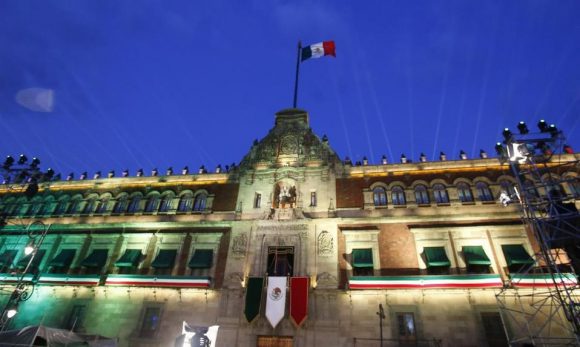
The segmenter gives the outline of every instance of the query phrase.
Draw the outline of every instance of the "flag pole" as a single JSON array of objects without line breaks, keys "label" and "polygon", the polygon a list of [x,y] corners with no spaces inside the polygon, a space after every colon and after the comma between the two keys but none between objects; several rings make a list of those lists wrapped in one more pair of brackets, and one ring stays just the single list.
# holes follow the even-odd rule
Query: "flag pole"
[{"label": "flag pole", "polygon": [[297,58],[296,65],[296,69],[295,82],[294,91],[293,108],[297,108],[297,100],[298,86],[299,72],[300,62],[301,50],[302,46],[301,45],[301,41],[298,42]]}]

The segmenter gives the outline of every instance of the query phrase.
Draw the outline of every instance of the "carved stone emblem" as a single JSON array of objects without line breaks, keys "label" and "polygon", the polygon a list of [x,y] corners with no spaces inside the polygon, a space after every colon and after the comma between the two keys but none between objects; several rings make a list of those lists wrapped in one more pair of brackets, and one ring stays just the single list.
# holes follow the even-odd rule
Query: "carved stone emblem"
[{"label": "carved stone emblem", "polygon": [[244,256],[246,253],[246,251],[248,243],[248,238],[245,232],[240,234],[234,237],[233,241],[232,252],[235,256]]},{"label": "carved stone emblem", "polygon": [[321,256],[331,256],[334,252],[334,243],[333,239],[331,235],[328,231],[322,231],[319,235],[317,240],[318,244],[318,255]]}]

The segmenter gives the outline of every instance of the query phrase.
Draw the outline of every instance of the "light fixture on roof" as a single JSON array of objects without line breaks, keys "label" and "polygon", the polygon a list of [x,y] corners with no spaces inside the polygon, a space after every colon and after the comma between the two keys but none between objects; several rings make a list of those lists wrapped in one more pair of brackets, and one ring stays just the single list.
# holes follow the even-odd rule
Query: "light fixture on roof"
[{"label": "light fixture on roof", "polygon": [[55,173],[53,169],[50,168],[49,167],[44,175],[44,179],[48,181],[50,181],[53,177]]},{"label": "light fixture on roof", "polygon": [[529,130],[525,122],[524,121],[520,121],[517,126],[518,130],[519,130],[520,134],[524,135],[529,133]]},{"label": "light fixture on roof", "polygon": [[218,164],[215,170],[215,173],[221,173],[222,171],[222,169],[221,164]]},{"label": "light fixture on roof", "polygon": [[368,165],[368,159],[365,155],[363,158],[363,165],[366,166]]},{"label": "light fixture on roof", "polygon": [[74,172],[73,174],[72,172],[68,174],[66,180],[67,181],[72,181],[74,178]]},{"label": "light fixture on roof", "polygon": [[382,165],[387,165],[388,163],[386,155],[382,155],[381,161],[382,163]]},{"label": "light fixture on roof", "polygon": [[101,176],[101,171],[98,171],[94,174],[93,179],[99,179]]},{"label": "light fixture on roof", "polygon": [[9,169],[14,163],[15,161],[13,157],[9,155],[8,155],[5,160],[3,164],[3,168],[5,169]]},{"label": "light fixture on roof", "polygon": [[127,169],[123,170],[122,175],[122,177],[128,177],[129,175],[129,171],[130,170]]},{"label": "light fixture on roof", "polygon": [[420,161],[422,162],[426,162],[427,160],[427,158],[425,154],[423,153],[421,153],[420,156]]},{"label": "light fixture on roof", "polygon": [[138,177],[142,177],[144,173],[143,169],[141,168],[137,170],[136,176]]},{"label": "light fixture on roof", "polygon": [[548,125],[546,121],[542,119],[537,124],[538,129],[543,133],[548,132]]},{"label": "light fixture on roof", "polygon": [[461,160],[467,160],[468,158],[466,152],[464,150],[460,150],[460,152],[459,156]]},{"label": "light fixture on roof", "polygon": [[174,168],[170,167],[166,170],[166,176],[170,176],[173,175],[173,169]]},{"label": "light fixture on roof", "polygon": [[403,162],[403,164],[407,163],[407,156],[406,158],[405,154],[401,154],[400,160],[402,164]]},{"label": "light fixture on roof", "polygon": [[206,173],[206,170],[204,165],[201,165],[198,171],[198,174],[202,174]]},{"label": "light fixture on roof", "polygon": [[38,167],[40,163],[40,160],[38,158],[34,157],[31,162],[30,164],[30,168],[33,169],[39,168]]},{"label": "light fixture on roof", "polygon": [[154,168],[151,173],[151,177],[152,175],[153,177],[158,175],[158,169],[156,168]]},{"label": "light fixture on roof", "polygon": [[82,173],[79,178],[80,180],[84,180],[88,177],[88,173],[86,171]]},{"label": "light fixture on roof", "polygon": [[189,173],[189,169],[188,166],[185,166],[182,170],[182,175],[187,175]]},{"label": "light fixture on roof", "polygon": [[502,134],[506,143],[507,143],[510,138],[511,138],[513,134],[512,133],[509,129],[510,128],[504,128],[504,131],[503,129]]},{"label": "light fixture on roof", "polygon": [[488,157],[488,155],[486,151],[482,149],[480,149],[480,158],[483,159],[487,159]]},{"label": "light fixture on roof", "polygon": [[108,173],[108,178],[112,178],[115,177],[115,172],[114,170],[110,170]]},{"label": "light fixture on roof", "polygon": [[26,163],[28,160],[28,158],[23,154],[22,153],[19,157],[18,162],[18,164],[22,165]]},{"label": "light fixture on roof", "polygon": [[440,154],[440,160],[442,161],[446,161],[447,157],[446,159],[446,155],[445,153],[441,151]]}]

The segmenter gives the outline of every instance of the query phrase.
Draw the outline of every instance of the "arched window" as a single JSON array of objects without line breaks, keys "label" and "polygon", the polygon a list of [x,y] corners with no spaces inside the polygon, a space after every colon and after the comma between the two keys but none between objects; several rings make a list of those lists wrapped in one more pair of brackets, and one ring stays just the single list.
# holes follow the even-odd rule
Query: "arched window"
[{"label": "arched window", "polygon": [[500,183],[501,189],[502,191],[507,193],[512,198],[516,196],[515,188],[513,183],[507,180],[501,180]]},{"label": "arched window", "polygon": [[113,213],[117,214],[121,214],[127,212],[128,200],[126,195],[122,195],[124,196],[119,197],[115,203],[113,210]]},{"label": "arched window", "polygon": [[493,196],[487,184],[483,182],[478,182],[476,185],[477,194],[480,201],[493,201]]},{"label": "arched window", "polygon": [[387,204],[386,192],[384,188],[382,187],[375,187],[373,190],[373,197],[374,205],[377,206],[386,206]]},{"label": "arched window", "polygon": [[457,191],[459,200],[463,203],[468,203],[473,202],[473,197],[472,192],[470,187],[467,183],[461,182],[457,184]]},{"label": "arched window", "polygon": [[85,214],[90,214],[93,212],[96,202],[96,198],[89,198],[86,202],[83,212]]},{"label": "arched window", "polygon": [[168,194],[164,194],[160,200],[159,209],[158,211],[162,213],[165,213],[169,211],[171,207],[172,196]]},{"label": "arched window", "polygon": [[400,186],[394,186],[391,191],[392,197],[392,201],[393,205],[400,206],[406,205],[406,202],[405,193],[402,187]]},{"label": "arched window", "polygon": [[108,210],[109,199],[110,198],[106,197],[104,198],[98,202],[97,209],[96,207],[95,213],[99,214],[103,214],[107,212]]},{"label": "arched window", "polygon": [[140,195],[136,195],[131,198],[131,199],[128,206],[128,213],[134,213],[138,212],[140,207],[140,203],[142,199],[142,196]]},{"label": "arched window", "polygon": [[425,205],[430,204],[430,201],[427,189],[424,185],[420,184],[415,187],[415,199],[417,204],[420,205]]},{"label": "arched window", "polygon": [[152,213],[157,210],[157,207],[159,203],[159,196],[157,195],[151,195],[148,199],[145,208],[145,213]]},{"label": "arched window", "polygon": [[201,194],[196,195],[193,206],[193,211],[204,211],[206,207],[207,197],[208,196],[204,193],[199,193]]},{"label": "arched window", "polygon": [[436,203],[439,204],[445,204],[449,203],[449,197],[446,189],[444,185],[442,184],[436,184],[434,185],[433,186],[433,191]]},{"label": "arched window", "polygon": [[182,195],[179,201],[178,208],[178,212],[182,212],[182,213],[191,211],[193,204],[193,196],[191,193],[187,193]]}]

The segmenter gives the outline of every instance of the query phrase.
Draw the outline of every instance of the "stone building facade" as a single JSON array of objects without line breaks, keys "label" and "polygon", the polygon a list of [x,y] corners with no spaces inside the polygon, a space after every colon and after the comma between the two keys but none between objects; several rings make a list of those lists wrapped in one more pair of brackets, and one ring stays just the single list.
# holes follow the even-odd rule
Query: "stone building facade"
[{"label": "stone building facade", "polygon": [[[382,325],[385,346],[493,346],[505,344],[505,326],[499,314],[496,294],[500,288],[533,292],[537,285],[518,288],[510,276],[515,264],[528,262],[539,249],[523,225],[516,205],[504,206],[497,201],[501,192],[512,190],[515,182],[507,166],[492,158],[369,164],[340,159],[325,137],[319,138],[309,126],[309,116],[304,110],[292,109],[277,112],[274,126],[262,140],[256,141],[239,165],[209,173],[202,169],[196,174],[182,173],[42,182],[36,195],[27,197],[18,187],[0,187],[0,208],[7,222],[0,232],[1,283],[8,291],[27,259],[22,250],[28,241],[27,226],[39,220],[49,229],[28,275],[36,289],[9,324],[13,327],[38,324],[118,338],[119,346],[171,346],[182,331],[183,321],[193,326],[219,325],[218,346],[377,346],[379,342],[379,304],[384,308],[385,316]],[[248,278],[273,275],[309,277],[308,318],[299,328],[287,317],[274,329],[264,317],[265,294],[258,318],[248,323],[244,314]],[[574,201],[580,194],[577,168],[557,173],[571,179],[559,189]],[[567,154],[558,160],[578,161],[577,154]]]}]

